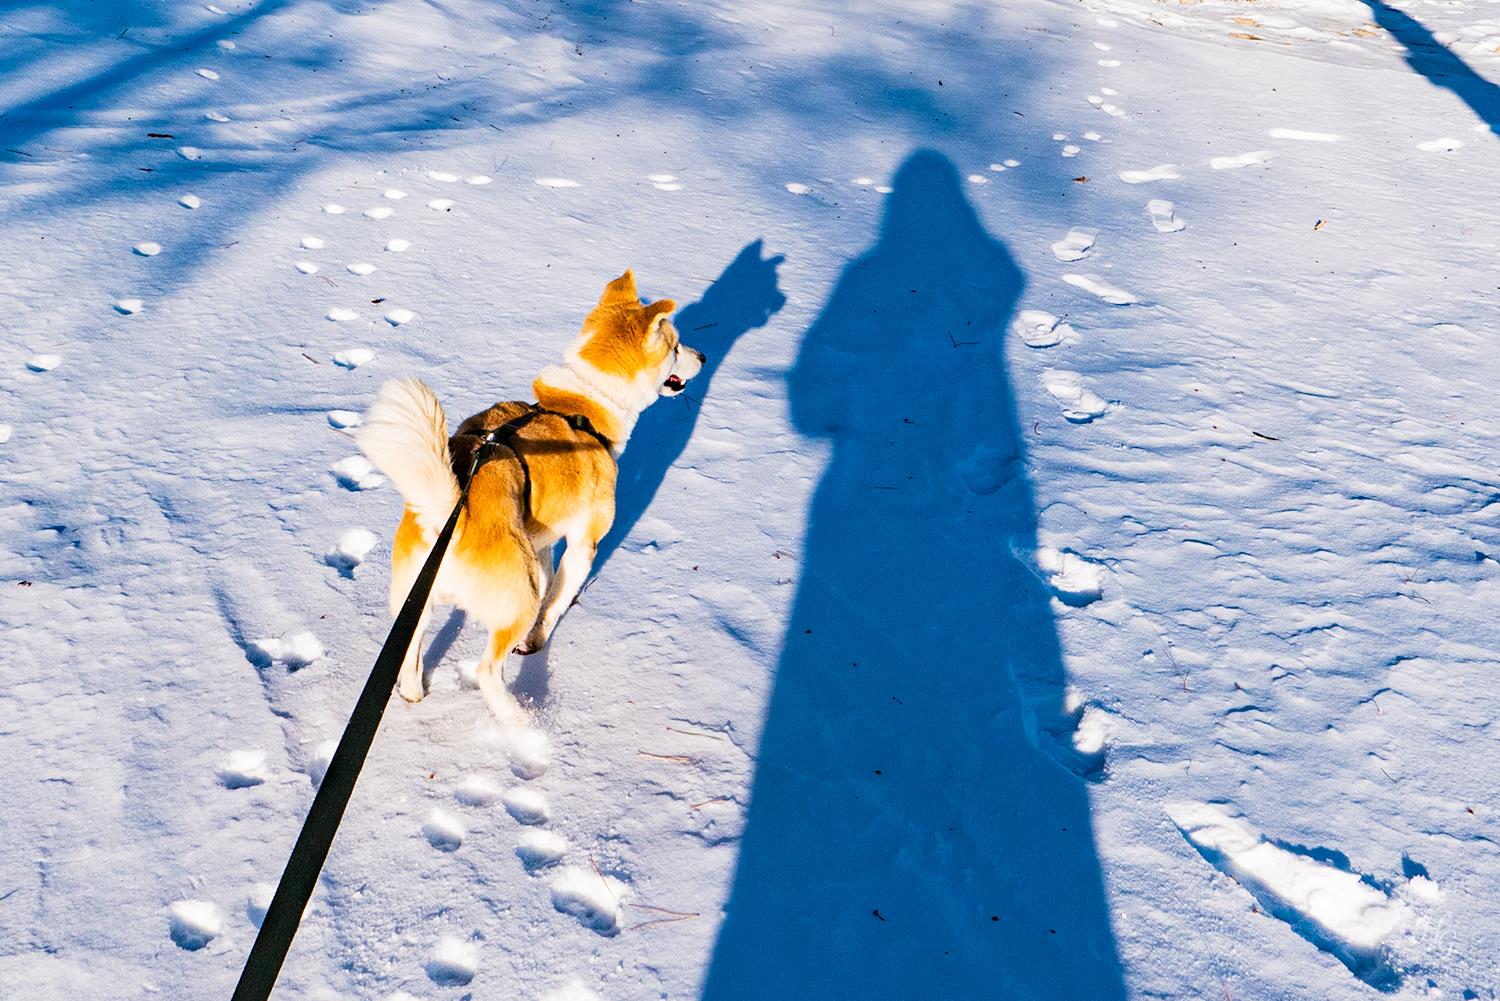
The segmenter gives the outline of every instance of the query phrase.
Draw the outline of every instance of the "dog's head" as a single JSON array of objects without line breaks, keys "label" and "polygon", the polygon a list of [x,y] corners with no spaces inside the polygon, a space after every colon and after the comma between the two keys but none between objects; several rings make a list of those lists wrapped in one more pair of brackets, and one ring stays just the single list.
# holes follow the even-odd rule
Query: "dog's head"
[{"label": "dog's head", "polygon": [[598,304],[585,320],[578,348],[578,357],[604,374],[625,381],[636,392],[671,397],[683,391],[688,381],[700,371],[705,359],[702,353],[682,344],[669,316],[676,308],[674,300],[664,299],[644,305],[638,295],[632,270],[627,270],[621,277],[608,284]]}]

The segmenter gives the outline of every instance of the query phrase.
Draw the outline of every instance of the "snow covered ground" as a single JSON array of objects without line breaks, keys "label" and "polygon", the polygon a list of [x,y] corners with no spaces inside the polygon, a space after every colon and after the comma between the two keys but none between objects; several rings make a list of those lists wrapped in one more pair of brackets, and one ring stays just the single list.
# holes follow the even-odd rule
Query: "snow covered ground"
[{"label": "snow covered ground", "polygon": [[645,296],[677,299],[679,330],[710,362],[686,395],[649,410],[622,460],[619,518],[590,585],[542,655],[511,662],[538,729],[508,734],[491,722],[469,676],[483,637],[443,612],[429,638],[430,696],[391,704],[276,997],[605,999],[814,997],[1492,998],[1500,984],[1500,751],[1496,731],[1500,262],[1500,1],[1260,0],[829,4],[427,0],[13,5],[0,12],[0,584],[1,588],[0,997],[227,998],[335,739],[385,635],[389,541],[402,505],[348,436],[384,378],[416,374],[437,388],[453,423],[501,398],[525,398],[610,279],[633,266]]}]

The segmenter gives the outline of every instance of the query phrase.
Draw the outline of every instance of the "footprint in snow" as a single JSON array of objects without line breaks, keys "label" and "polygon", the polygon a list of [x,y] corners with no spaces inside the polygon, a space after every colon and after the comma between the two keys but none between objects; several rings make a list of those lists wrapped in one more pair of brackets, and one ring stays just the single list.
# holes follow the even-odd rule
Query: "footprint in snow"
[{"label": "footprint in snow", "polygon": [[1071,262],[1079,260],[1086,256],[1094,244],[1098,233],[1098,229],[1072,228],[1064,239],[1051,245],[1051,249],[1058,260],[1064,262]]},{"label": "footprint in snow", "polygon": [[1266,162],[1273,157],[1272,151],[1262,150],[1240,154],[1235,156],[1211,158],[1210,165],[1212,169],[1234,169]]},{"label": "footprint in snow", "polygon": [[1084,385],[1083,377],[1075,372],[1047,369],[1040,375],[1040,380],[1045,388],[1058,400],[1065,418],[1074,423],[1087,423],[1104,414],[1108,408],[1108,404]]},{"label": "footprint in snow", "polygon": [[355,528],[347,531],[341,535],[336,544],[324,557],[325,563],[339,570],[345,576],[352,577],[353,571],[376,544],[379,539],[374,533],[362,528]]},{"label": "footprint in snow", "polygon": [[341,205],[331,203],[323,206],[322,211],[327,214],[334,215],[344,214],[347,210]]},{"label": "footprint in snow", "polygon": [[1181,175],[1176,165],[1170,164],[1163,164],[1146,170],[1136,170],[1122,171],[1119,175],[1120,179],[1126,183],[1135,184],[1146,183],[1159,180],[1179,179]]},{"label": "footprint in snow", "polygon": [[202,203],[200,198],[193,194],[185,194],[179,198],[178,203],[184,207],[191,209],[196,209],[200,207]]},{"label": "footprint in snow", "polygon": [[427,175],[431,180],[447,183],[457,182],[459,179],[458,175],[450,173],[434,171],[429,171]]},{"label": "footprint in snow", "polygon": [[1104,568],[1075,554],[1050,547],[1040,547],[1034,555],[1038,565],[1048,576],[1048,582],[1055,595],[1066,604],[1075,607],[1082,607],[1102,597],[1102,585],[1104,578]]},{"label": "footprint in snow", "polygon": [[491,183],[491,177],[484,175],[472,175],[464,179],[466,184],[473,185],[482,185]]},{"label": "footprint in snow", "polygon": [[261,750],[239,750],[230,752],[226,760],[217,767],[216,774],[222,785],[227,789],[238,789],[250,787],[264,783],[268,777],[266,766],[266,753]]},{"label": "footprint in snow", "polygon": [[222,932],[225,919],[223,912],[213,902],[197,900],[181,900],[170,905],[170,935],[175,944],[188,951],[197,951],[205,946]]},{"label": "footprint in snow", "polygon": [[624,918],[623,899],[629,888],[616,878],[578,867],[565,867],[560,871],[551,888],[552,903],[556,910],[576,917],[583,926],[607,937],[617,936]]},{"label": "footprint in snow", "polygon": [[208,80],[217,80],[220,78],[218,73],[212,70],[204,68],[195,69],[196,74]]},{"label": "footprint in snow", "polygon": [[314,788],[320,786],[339,744],[336,740],[328,740],[322,742],[315,747],[312,755],[307,765],[307,773]]},{"label": "footprint in snow", "polygon": [[445,935],[435,944],[430,958],[425,968],[428,977],[436,984],[443,986],[462,986],[471,982],[477,971],[479,949],[476,943]]},{"label": "footprint in snow", "polygon": [[452,210],[451,209],[455,203],[449,199],[433,199],[426,204],[428,208],[439,212]]},{"label": "footprint in snow", "polygon": [[561,178],[537,178],[534,182],[538,185],[545,186],[551,188],[572,188],[581,187],[580,183],[569,179]]},{"label": "footprint in snow", "polygon": [[137,244],[132,248],[135,253],[141,256],[149,257],[154,256],[160,253],[162,249],[160,244],[152,241],[144,241]]},{"label": "footprint in snow", "polygon": [[666,191],[674,191],[681,190],[682,184],[676,183],[678,179],[674,175],[668,174],[653,174],[647,175],[647,179],[653,182],[653,185],[656,189]]},{"label": "footprint in snow", "polygon": [[522,832],[515,853],[528,871],[532,871],[554,864],[566,854],[569,846],[565,838],[551,831],[534,829]]},{"label": "footprint in snow", "polygon": [[247,656],[259,667],[268,667],[279,661],[289,670],[296,671],[327,655],[323,646],[311,632],[303,631],[290,636],[251,640],[248,645]]},{"label": "footprint in snow", "polygon": [[1107,68],[1113,68],[1122,65],[1119,59],[1106,58],[1097,60],[1097,65]]},{"label": "footprint in snow", "polygon": [[401,239],[393,239],[387,242],[384,249],[389,252],[396,253],[401,253],[408,249],[411,245],[409,241]]},{"label": "footprint in snow", "polygon": [[1139,302],[1139,298],[1124,290],[1107,284],[1097,275],[1068,274],[1061,276],[1065,282],[1085,290],[1114,305],[1126,305]]},{"label": "footprint in snow", "polygon": [[114,309],[121,314],[128,315],[140,312],[143,308],[143,300],[130,298],[131,299],[121,299],[114,303]]},{"label": "footprint in snow", "polygon": [[13,426],[6,424],[0,424],[0,445],[9,441],[13,433]]},{"label": "footprint in snow", "polygon": [[206,111],[204,117],[209,120],[220,123],[225,123],[231,121],[231,119],[215,111]]},{"label": "footprint in snow", "polygon": [[392,200],[399,200],[406,197],[407,193],[398,189],[390,188],[383,190],[382,197]]},{"label": "footprint in snow", "polygon": [[351,456],[334,463],[329,469],[340,485],[352,491],[359,491],[377,488],[385,482],[385,478],[375,470],[375,465],[363,456]]},{"label": "footprint in snow", "polygon": [[509,814],[520,824],[532,826],[547,822],[549,815],[546,801],[542,794],[532,789],[517,787],[506,792],[503,797],[504,806]]},{"label": "footprint in snow", "polygon": [[1269,131],[1269,135],[1274,138],[1289,139],[1304,141],[1329,142],[1341,141],[1343,137],[1341,135],[1284,128],[1276,128]]},{"label": "footprint in snow", "polygon": [[1095,95],[1090,95],[1087,99],[1092,104],[1113,117],[1121,117],[1127,114],[1125,110],[1105,101],[1103,97]]},{"label": "footprint in snow", "polygon": [[503,795],[503,790],[489,779],[480,775],[469,775],[459,784],[454,793],[455,798],[465,806],[476,807],[488,807],[499,801]]},{"label": "footprint in snow", "polygon": [[313,275],[318,271],[319,266],[313,262],[303,261],[297,261],[294,266],[300,272],[307,275]]},{"label": "footprint in snow", "polygon": [[373,273],[377,268],[369,263],[360,262],[350,264],[346,266],[346,270],[352,274],[363,277]]},{"label": "footprint in snow", "polygon": [[62,361],[62,356],[55,354],[37,354],[26,361],[26,367],[33,372],[46,372],[58,367]]},{"label": "footprint in snow", "polygon": [[261,882],[253,884],[247,896],[246,909],[247,918],[257,929],[261,927],[274,897],[275,888],[272,884]]},{"label": "footprint in snow", "polygon": [[448,852],[456,851],[460,847],[467,832],[461,819],[440,809],[431,810],[427,823],[422,827],[421,832],[430,844],[439,851]]},{"label": "footprint in snow", "polygon": [[[326,318],[331,321],[340,322],[352,321],[358,319],[359,315],[355,310],[344,307],[334,307],[326,314]],[[355,367],[350,364],[350,368]]]},{"label": "footprint in snow", "polygon": [[317,237],[308,235],[302,238],[300,244],[302,248],[316,250],[325,248],[325,241]]},{"label": "footprint in snow", "polygon": [[388,218],[394,214],[394,209],[387,206],[379,206],[364,210],[363,215],[371,219],[380,220]]},{"label": "footprint in snow", "polygon": [[327,419],[331,426],[341,429],[357,426],[361,423],[362,417],[358,412],[343,410],[333,410],[328,412]]},{"label": "footprint in snow", "polygon": [[1056,345],[1066,336],[1072,336],[1075,332],[1069,324],[1060,322],[1060,318],[1046,311],[1036,310],[1020,310],[1009,328],[1029,346],[1035,348],[1042,348]]},{"label": "footprint in snow", "polygon": [[372,350],[365,348],[351,348],[334,353],[333,360],[336,365],[352,370],[371,361],[376,356]]},{"label": "footprint in snow", "polygon": [[1417,149],[1428,152],[1449,152],[1463,147],[1465,143],[1461,140],[1449,138],[1442,138],[1417,144]]},{"label": "footprint in snow", "polygon": [[1158,232],[1165,233],[1178,232],[1185,228],[1186,223],[1175,216],[1173,202],[1159,199],[1152,199],[1146,206],[1154,227]]},{"label": "footprint in snow", "polygon": [[409,310],[401,309],[394,309],[385,314],[384,319],[393,326],[399,326],[416,318],[417,314]]}]

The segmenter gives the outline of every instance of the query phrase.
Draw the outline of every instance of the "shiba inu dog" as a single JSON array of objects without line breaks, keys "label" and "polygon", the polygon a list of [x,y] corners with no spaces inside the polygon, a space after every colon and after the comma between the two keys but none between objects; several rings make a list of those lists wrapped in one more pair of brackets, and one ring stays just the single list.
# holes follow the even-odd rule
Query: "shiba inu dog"
[{"label": "shiba inu dog", "polygon": [[[547,366],[532,383],[538,405],[504,401],[464,421],[450,440],[444,411],[432,390],[416,378],[387,381],[356,435],[359,447],[401,491],[406,510],[394,538],[390,598],[392,615],[398,612],[460,494],[475,453],[492,431],[492,456],[474,472],[465,505],[399,676],[398,691],[410,702],[424,697],[420,647],[434,604],[451,603],[474,615],[491,633],[478,668],[479,687],[495,716],[505,723],[525,723],[525,714],[503,680],[503,662],[512,648],[523,654],[540,650],[575,597],[614,518],[615,464],[641,412],[660,396],[678,395],[703,364],[704,355],[683,345],[669,319],[676,307],[669,298],[645,305],[638,296],[632,271],[609,283],[559,364]],[[565,539],[565,550],[554,572],[553,545]]]}]

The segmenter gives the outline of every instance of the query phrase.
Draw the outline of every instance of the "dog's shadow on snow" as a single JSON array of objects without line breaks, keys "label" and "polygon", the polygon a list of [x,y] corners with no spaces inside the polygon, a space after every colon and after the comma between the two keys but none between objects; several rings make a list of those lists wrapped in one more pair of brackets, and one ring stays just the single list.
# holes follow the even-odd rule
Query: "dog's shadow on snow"
[{"label": "dog's shadow on snow", "polygon": [[658,401],[643,412],[619,461],[616,495],[616,514],[612,529],[599,544],[592,571],[597,574],[650,504],[672,463],[681,455],[695,427],[701,402],[708,394],[715,372],[740,336],[762,325],[787,302],[777,285],[776,268],[784,259],[781,255],[762,259],[762,240],[754,240],[741,251],[699,300],[681,309],[673,319],[684,344],[702,351],[706,359],[702,368],[681,396]]},{"label": "dog's shadow on snow", "polygon": [[1019,555],[1035,550],[1036,518],[1004,357],[1006,325],[1022,291],[1022,276],[1005,248],[984,230],[946,157],[921,151],[908,159],[894,178],[878,243],[846,271],[804,341],[790,381],[790,410],[800,432],[832,441],[832,459],[815,495],[800,563],[801,577],[766,719],[734,886],[705,987],[704,998],[1123,998],[1125,993],[1092,835],[1087,788],[1103,763],[1072,748],[1076,717],[1064,711],[1064,669],[1048,591]]}]

